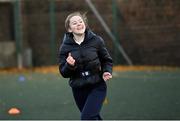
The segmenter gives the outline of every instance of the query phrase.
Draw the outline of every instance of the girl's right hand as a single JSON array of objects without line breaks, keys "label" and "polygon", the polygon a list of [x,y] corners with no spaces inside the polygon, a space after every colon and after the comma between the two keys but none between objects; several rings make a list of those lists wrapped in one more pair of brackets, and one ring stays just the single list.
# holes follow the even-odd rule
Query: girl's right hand
[{"label": "girl's right hand", "polygon": [[75,60],[71,55],[71,53],[69,53],[67,59],[66,60],[69,65],[74,66],[75,64]]}]

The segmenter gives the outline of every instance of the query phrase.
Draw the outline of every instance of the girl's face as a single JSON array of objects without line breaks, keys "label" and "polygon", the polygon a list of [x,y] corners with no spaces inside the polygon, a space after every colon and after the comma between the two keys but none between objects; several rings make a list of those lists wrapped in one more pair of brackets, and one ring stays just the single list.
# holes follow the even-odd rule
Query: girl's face
[{"label": "girl's face", "polygon": [[75,34],[80,35],[84,34],[86,28],[85,24],[83,20],[80,16],[72,16],[74,17],[70,18],[69,23],[69,32],[71,32]]}]

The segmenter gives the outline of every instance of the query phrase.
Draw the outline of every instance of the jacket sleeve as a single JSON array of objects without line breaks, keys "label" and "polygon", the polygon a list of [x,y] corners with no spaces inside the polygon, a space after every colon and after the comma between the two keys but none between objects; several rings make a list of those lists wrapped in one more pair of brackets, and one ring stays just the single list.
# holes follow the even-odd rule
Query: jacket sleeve
[{"label": "jacket sleeve", "polygon": [[59,71],[64,78],[69,78],[73,75],[74,69],[75,71],[76,66],[72,66],[67,63],[66,60],[68,53],[67,49],[65,49],[65,47],[62,43],[62,45],[59,49],[58,57]]},{"label": "jacket sleeve", "polygon": [[98,47],[98,53],[101,64],[102,71],[105,72],[110,72],[112,74],[113,61],[105,45],[105,42],[104,41],[100,36],[99,39],[100,40],[98,44],[99,49]]}]

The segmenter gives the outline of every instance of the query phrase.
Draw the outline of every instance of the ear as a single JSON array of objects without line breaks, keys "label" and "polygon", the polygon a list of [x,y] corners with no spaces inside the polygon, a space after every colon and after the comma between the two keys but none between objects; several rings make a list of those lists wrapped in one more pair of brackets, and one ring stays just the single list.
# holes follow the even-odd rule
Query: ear
[{"label": "ear", "polygon": [[69,27],[68,32],[72,32],[72,31]]}]

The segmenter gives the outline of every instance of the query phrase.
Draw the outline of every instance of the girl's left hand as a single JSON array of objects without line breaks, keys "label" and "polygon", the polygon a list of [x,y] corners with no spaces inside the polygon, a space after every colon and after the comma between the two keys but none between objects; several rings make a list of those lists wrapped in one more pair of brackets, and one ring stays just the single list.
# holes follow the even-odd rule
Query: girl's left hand
[{"label": "girl's left hand", "polygon": [[112,77],[111,73],[107,72],[105,72],[104,71],[103,76],[104,81],[106,81],[112,78]]}]

